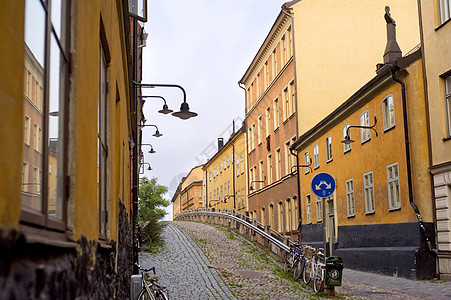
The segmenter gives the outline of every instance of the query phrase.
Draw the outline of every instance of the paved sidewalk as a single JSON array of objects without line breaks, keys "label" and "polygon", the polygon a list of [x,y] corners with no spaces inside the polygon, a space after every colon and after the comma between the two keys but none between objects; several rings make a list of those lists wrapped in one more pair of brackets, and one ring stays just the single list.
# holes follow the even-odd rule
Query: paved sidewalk
[{"label": "paved sidewalk", "polygon": [[140,252],[139,259],[141,265],[146,268],[155,266],[157,274],[160,274],[159,283],[168,288],[170,300],[179,299],[236,299],[221,279],[216,270],[208,267],[209,263],[204,254],[188,236],[176,226],[169,222],[162,234],[166,244],[163,250],[156,255],[152,255],[146,252]]}]

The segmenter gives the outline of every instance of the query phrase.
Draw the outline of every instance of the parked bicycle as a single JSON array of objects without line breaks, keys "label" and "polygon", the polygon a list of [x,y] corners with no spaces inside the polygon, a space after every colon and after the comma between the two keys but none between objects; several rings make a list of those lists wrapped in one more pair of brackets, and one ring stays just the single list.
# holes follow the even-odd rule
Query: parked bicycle
[{"label": "parked bicycle", "polygon": [[290,246],[290,252],[287,257],[284,263],[284,270],[287,274],[291,269],[293,271],[293,275],[295,278],[295,280],[299,279],[301,275],[304,268],[305,259],[304,254],[303,248],[299,243],[295,242]]},{"label": "parked bicycle", "polygon": [[[136,264],[139,268],[140,272],[142,276],[143,284],[142,289],[136,300],[169,300],[167,293],[166,288],[162,286],[157,283],[159,275],[156,276],[155,267],[147,269],[143,268],[137,264]],[[153,275],[148,273],[149,271],[153,271]]]},{"label": "parked bicycle", "polygon": [[313,278],[313,284],[315,292],[321,292],[324,288],[325,269],[324,254],[324,249],[320,248],[315,250],[312,257],[308,261],[305,267],[303,274],[303,280],[305,284],[309,284]]},{"label": "parked bicycle", "polygon": [[152,240],[149,234],[143,230],[142,231],[141,227],[138,227],[138,235],[137,233],[138,241],[138,249],[145,248],[150,248],[151,244],[152,244]]}]

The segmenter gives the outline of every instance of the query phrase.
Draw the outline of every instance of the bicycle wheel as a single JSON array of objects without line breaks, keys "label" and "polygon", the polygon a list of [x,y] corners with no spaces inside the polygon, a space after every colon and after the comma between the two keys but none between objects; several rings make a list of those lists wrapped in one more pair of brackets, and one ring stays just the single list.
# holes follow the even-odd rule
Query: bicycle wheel
[{"label": "bicycle wheel", "polygon": [[158,300],[169,300],[169,298],[166,293],[165,291],[161,290],[157,290],[155,293],[155,299]]},{"label": "bicycle wheel", "polygon": [[303,280],[305,284],[309,284],[311,280],[311,270],[312,266],[310,261],[308,260],[304,263],[306,264],[304,269],[303,276]]},{"label": "bicycle wheel", "polygon": [[143,232],[142,243],[141,247],[145,248],[149,248],[150,247],[152,243],[152,239],[151,239],[150,235],[145,232]]},{"label": "bicycle wheel", "polygon": [[305,257],[301,256],[298,260],[293,269],[293,275],[295,280],[301,279],[300,278],[303,273],[305,266]]},{"label": "bicycle wheel", "polygon": [[287,273],[288,273],[291,268],[292,264],[293,257],[291,256],[293,255],[289,255],[287,259],[285,260],[284,265],[284,272]]},{"label": "bicycle wheel", "polygon": [[146,288],[143,288],[138,297],[136,300],[142,300],[140,299],[151,300],[156,300],[155,297],[151,291],[149,294]]},{"label": "bicycle wheel", "polygon": [[316,274],[313,284],[315,292],[319,292],[323,291],[324,287],[324,282],[322,274]]}]

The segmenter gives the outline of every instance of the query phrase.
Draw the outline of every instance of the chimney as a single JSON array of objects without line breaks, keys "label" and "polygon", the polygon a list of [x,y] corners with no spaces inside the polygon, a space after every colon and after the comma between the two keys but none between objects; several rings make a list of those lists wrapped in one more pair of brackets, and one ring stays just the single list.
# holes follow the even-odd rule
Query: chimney
[{"label": "chimney", "polygon": [[218,138],[218,151],[220,151],[224,145],[224,143],[223,138]]},{"label": "chimney", "polygon": [[391,63],[398,59],[398,58],[402,57],[402,52],[396,40],[396,26],[395,21],[390,15],[390,9],[387,5],[385,8],[386,13],[385,13],[384,17],[387,23],[386,27],[387,29],[387,43],[384,54],[383,59],[384,57],[384,64]]}]

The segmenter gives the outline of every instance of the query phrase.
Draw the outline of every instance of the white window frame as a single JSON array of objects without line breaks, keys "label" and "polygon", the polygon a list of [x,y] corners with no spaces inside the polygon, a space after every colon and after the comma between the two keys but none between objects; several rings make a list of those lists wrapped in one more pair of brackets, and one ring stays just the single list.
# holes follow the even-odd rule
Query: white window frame
[{"label": "white window frame", "polygon": [[257,142],[259,146],[262,142],[262,119],[261,114],[258,118],[257,123]]},{"label": "white window frame", "polygon": [[441,25],[447,21],[451,18],[451,0],[438,0],[439,20]]},{"label": "white window frame", "polygon": [[[398,163],[393,163],[395,164],[388,165],[387,168],[387,184],[388,192],[389,210],[396,210],[401,208],[401,203],[399,177],[399,167]],[[393,172],[396,168],[398,175],[396,176],[391,176],[389,175],[394,173]],[[391,191],[393,187],[394,195],[392,195]],[[392,197],[395,196],[395,199]]]},{"label": "white window frame", "polygon": [[[350,127],[350,123],[346,123],[343,127],[343,139],[344,141],[347,135],[348,129]],[[343,152],[346,153],[350,151],[351,149],[351,144],[349,144],[343,143]]]},{"label": "white window frame", "polygon": [[291,115],[290,111],[290,107],[291,103],[290,102],[290,96],[288,86],[286,86],[283,90],[282,94],[283,102],[283,121],[285,122]]},{"label": "white window frame", "polygon": [[281,169],[281,153],[280,148],[277,148],[275,151],[276,156],[275,154],[276,162],[275,160],[276,166],[276,181],[280,179],[281,179],[282,170]]},{"label": "white window frame", "polygon": [[[360,115],[360,126],[370,126],[369,116],[369,112],[370,111],[366,110]],[[371,133],[370,129],[367,129],[361,128],[361,142],[362,144],[370,140],[371,138]]]},{"label": "white window frame", "polygon": [[374,187],[374,181],[373,172],[371,171],[364,174],[363,173],[364,188],[365,208],[365,213],[367,214],[371,214],[375,212],[375,208]]},{"label": "white window frame", "polygon": [[260,180],[259,184],[260,190],[264,185],[264,168],[263,161],[262,159],[259,163],[260,174],[259,175],[259,182]]},{"label": "white window frame", "polygon": [[31,124],[31,120],[30,116],[26,115],[25,114],[24,127],[24,143],[29,146],[30,144],[30,135],[31,127],[30,129]]},{"label": "white window frame", "polygon": [[355,206],[354,187],[354,183],[353,179],[350,179],[345,182],[346,186],[346,192],[347,212],[347,217],[354,217],[355,215]]},{"label": "white window frame", "polygon": [[447,137],[450,138],[451,136],[451,75],[446,76],[448,77],[443,78],[444,82],[445,94],[445,106],[446,112],[447,130]]},{"label": "white window frame", "polygon": [[277,52],[275,48],[272,53],[273,61],[273,78],[275,78],[276,77],[278,73],[277,68],[278,70],[277,57]]},{"label": "white window frame", "polygon": [[332,138],[330,135],[326,137],[326,162],[329,162],[333,160],[332,143]]},{"label": "white window frame", "polygon": [[314,165],[314,169],[317,169],[319,166],[320,165],[319,160],[319,146],[320,145],[316,144],[313,149],[313,153],[314,159],[313,158]]},{"label": "white window frame", "polygon": [[292,163],[290,149],[289,151],[290,145],[290,140],[289,140],[285,142],[285,167],[286,171],[285,174],[287,175],[291,173],[292,169]]},{"label": "white window frame", "polygon": [[289,86],[289,90],[290,104],[291,109],[290,110],[290,116],[294,114],[296,110],[295,101],[295,90],[294,79],[290,82]]},{"label": "white window frame", "polygon": [[311,202],[311,196],[312,195],[308,194],[306,196],[306,220],[307,224],[311,224],[312,222]]},{"label": "white window frame", "polygon": [[279,103],[278,98],[276,98],[273,100],[273,104],[274,122],[274,131],[276,131],[279,127]]},{"label": "white window frame", "polygon": [[384,131],[386,131],[394,127],[395,127],[395,119],[394,102],[393,95],[391,94],[389,95],[388,95],[382,100],[382,104],[383,118]]},{"label": "white window frame", "polygon": [[270,136],[271,132],[271,111],[269,105],[266,109],[265,113],[266,115],[266,137]]},{"label": "white window frame", "polygon": [[241,155],[241,169],[240,167],[241,171],[241,174],[244,174],[245,167],[244,162],[244,155]]},{"label": "white window frame", "polygon": [[268,61],[266,61],[264,66],[265,78],[264,77],[265,81],[265,89],[268,88],[269,84],[269,72]]},{"label": "white window frame", "polygon": [[272,169],[272,160],[271,153],[267,155],[267,176],[268,184],[271,184],[273,182]]},{"label": "white window frame", "polygon": [[[308,165],[310,160],[309,153],[309,151],[305,151],[304,154],[304,165]],[[308,174],[310,172],[310,168],[308,167],[304,167],[304,174]]]},{"label": "white window frame", "polygon": [[316,213],[317,223],[322,222],[322,198],[316,196]]}]

